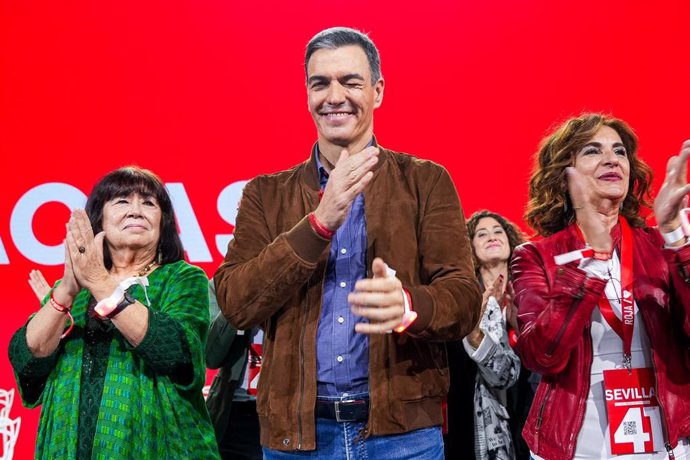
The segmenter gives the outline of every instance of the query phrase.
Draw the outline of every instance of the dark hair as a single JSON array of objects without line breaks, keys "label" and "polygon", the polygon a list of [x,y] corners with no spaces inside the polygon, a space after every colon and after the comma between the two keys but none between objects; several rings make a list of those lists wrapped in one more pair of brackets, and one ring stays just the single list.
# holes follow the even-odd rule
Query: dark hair
[{"label": "dark hair", "polygon": [[355,29],[343,27],[334,27],[322,31],[317,34],[311,39],[307,45],[304,64],[306,73],[308,79],[308,72],[307,68],[309,60],[314,52],[320,49],[335,49],[351,45],[355,45],[361,47],[365,53],[370,67],[372,83],[372,87],[382,77],[379,53],[373,41],[365,34]]},{"label": "dark hair", "polygon": [[472,250],[472,254],[474,261],[476,275],[479,279],[480,267],[481,263],[476,256],[473,241],[475,235],[477,226],[480,220],[484,218],[494,218],[504,230],[508,238],[509,248],[509,260],[512,255],[514,248],[526,241],[524,235],[520,229],[516,225],[499,214],[488,210],[481,210],[472,214],[466,223]]},{"label": "dark hair", "polygon": [[640,227],[644,225],[644,218],[640,215],[641,207],[649,208],[649,193],[653,175],[652,170],[637,156],[638,140],[632,129],[622,120],[598,113],[587,113],[567,120],[541,142],[541,146],[535,157],[535,166],[529,182],[529,200],[525,217],[526,222],[540,235],[548,236],[562,230],[575,220],[575,215],[567,188],[566,168],[573,165],[577,152],[592,139],[598,130],[604,126],[614,129],[619,135],[626,150],[630,166],[630,176],[628,192],[622,204],[620,212],[633,226]]},{"label": "dark hair", "polygon": [[[177,229],[173,207],[170,197],[164,185],[159,177],[151,171],[135,166],[128,166],[113,171],[104,176],[94,187],[86,203],[85,210],[90,220],[94,234],[98,234],[102,229],[103,210],[106,202],[118,197],[125,197],[133,193],[137,193],[143,196],[154,196],[160,207],[162,214],[160,234],[157,251],[157,262],[163,264],[175,262],[184,259],[184,250]],[[107,269],[112,268],[112,260],[108,247],[104,241],[104,262]]]}]

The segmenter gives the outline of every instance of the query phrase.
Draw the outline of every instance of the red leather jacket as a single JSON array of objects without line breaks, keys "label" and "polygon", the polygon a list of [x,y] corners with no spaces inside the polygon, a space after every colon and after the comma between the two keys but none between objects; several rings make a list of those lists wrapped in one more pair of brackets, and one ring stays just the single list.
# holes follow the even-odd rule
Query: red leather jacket
[{"label": "red leather jacket", "polygon": [[[514,279],[520,331],[517,347],[524,366],[543,375],[522,434],[533,453],[550,460],[572,459],[583,422],[592,362],[591,314],[604,290],[606,281],[587,277],[585,272],[577,268],[577,262],[562,266],[555,265],[554,256],[584,247],[572,224],[567,228],[538,242],[525,244],[515,250],[511,268]],[[661,409],[666,448],[676,447],[679,437],[690,436],[690,316],[690,244],[678,250],[663,249],[664,242],[657,230],[648,228],[633,228],[634,260],[633,266],[634,296],[649,336],[656,380],[656,390]],[[615,248],[620,244],[620,230],[618,225],[611,231]]]}]

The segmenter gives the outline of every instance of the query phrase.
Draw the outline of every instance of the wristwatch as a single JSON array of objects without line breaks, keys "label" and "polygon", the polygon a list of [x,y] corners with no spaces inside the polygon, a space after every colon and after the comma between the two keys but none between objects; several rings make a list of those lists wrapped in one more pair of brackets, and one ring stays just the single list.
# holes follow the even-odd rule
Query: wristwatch
[{"label": "wristwatch", "polygon": [[117,305],[111,312],[106,315],[107,319],[112,319],[118,315],[122,311],[137,300],[130,295],[128,291],[125,291],[123,299]]}]

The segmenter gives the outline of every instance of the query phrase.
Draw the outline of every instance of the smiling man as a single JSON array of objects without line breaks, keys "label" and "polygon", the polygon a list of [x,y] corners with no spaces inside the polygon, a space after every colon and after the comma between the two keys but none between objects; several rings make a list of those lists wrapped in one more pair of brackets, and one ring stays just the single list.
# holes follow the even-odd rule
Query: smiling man
[{"label": "smiling man", "polygon": [[308,105],[319,136],[307,160],[287,171],[258,177],[247,184],[226,258],[215,276],[218,303],[229,321],[242,330],[261,324],[264,329],[264,361],[257,400],[265,459],[313,456],[324,458],[429,459],[443,458],[441,404],[448,387],[448,369],[444,341],[460,339],[471,331],[478,318],[480,301],[461,204],[447,171],[439,165],[380,147],[373,135],[373,113],[383,102],[384,86],[378,51],[368,36],[349,28],[332,28],[318,33],[307,45],[305,63]]}]

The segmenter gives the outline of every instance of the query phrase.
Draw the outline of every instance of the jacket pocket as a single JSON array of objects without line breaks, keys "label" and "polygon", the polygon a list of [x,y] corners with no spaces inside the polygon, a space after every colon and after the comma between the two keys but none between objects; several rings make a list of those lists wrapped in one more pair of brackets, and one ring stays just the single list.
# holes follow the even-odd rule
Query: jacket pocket
[{"label": "jacket pocket", "polygon": [[424,342],[422,343],[428,347],[428,352],[437,371],[442,375],[447,375],[449,372],[448,355],[446,346],[445,342],[436,343],[428,342]]},{"label": "jacket pocket", "polygon": [[440,398],[446,394],[449,386],[448,371],[448,359],[444,343],[431,343],[419,340],[408,340],[407,343],[394,345],[390,371],[392,380],[392,391],[403,400],[416,400],[429,397]]}]

